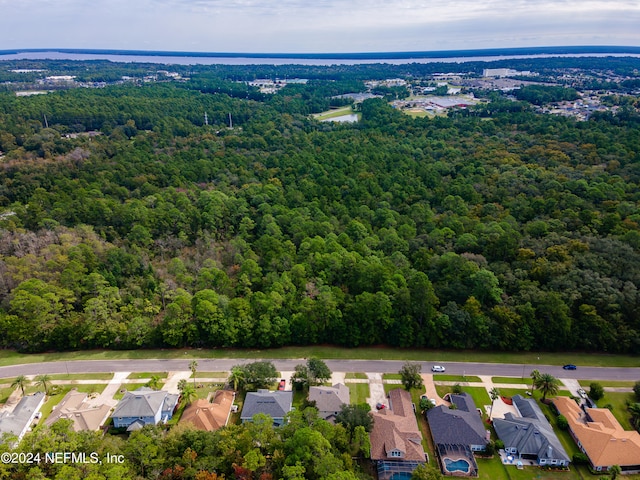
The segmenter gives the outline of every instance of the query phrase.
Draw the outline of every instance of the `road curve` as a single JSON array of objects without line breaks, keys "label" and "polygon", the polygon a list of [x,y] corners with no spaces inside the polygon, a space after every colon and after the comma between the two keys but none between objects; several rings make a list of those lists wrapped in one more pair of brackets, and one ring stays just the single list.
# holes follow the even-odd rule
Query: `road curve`
[{"label": "road curve", "polygon": [[[528,378],[532,370],[536,369],[543,373],[549,373],[556,377],[595,380],[617,380],[636,381],[640,380],[640,367],[600,367],[578,366],[577,370],[563,370],[561,366],[534,364],[468,363],[456,362],[437,362],[446,367],[446,374],[459,375],[481,375],[519,377]],[[62,361],[17,365],[0,367],[0,378],[9,378],[21,375],[115,372],[121,371],[134,372],[187,371],[192,359],[179,360],[173,359],[137,359],[135,360],[88,360]],[[394,360],[325,360],[326,364],[334,372],[364,372],[397,373],[405,362]],[[199,372],[229,371],[233,365],[256,361],[261,359],[197,359]],[[293,371],[295,366],[306,361],[303,359],[262,359],[272,361],[279,371]],[[421,364],[423,372],[428,372],[435,362],[416,362]]]}]

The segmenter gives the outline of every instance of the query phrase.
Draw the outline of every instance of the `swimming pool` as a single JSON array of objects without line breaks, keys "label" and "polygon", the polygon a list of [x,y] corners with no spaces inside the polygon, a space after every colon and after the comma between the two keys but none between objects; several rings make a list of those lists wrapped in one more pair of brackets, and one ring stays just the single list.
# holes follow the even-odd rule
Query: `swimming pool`
[{"label": "swimming pool", "polygon": [[469,473],[470,465],[468,461],[464,459],[459,459],[455,460],[455,461],[449,458],[444,458],[445,469],[451,473],[459,471],[465,473]]}]

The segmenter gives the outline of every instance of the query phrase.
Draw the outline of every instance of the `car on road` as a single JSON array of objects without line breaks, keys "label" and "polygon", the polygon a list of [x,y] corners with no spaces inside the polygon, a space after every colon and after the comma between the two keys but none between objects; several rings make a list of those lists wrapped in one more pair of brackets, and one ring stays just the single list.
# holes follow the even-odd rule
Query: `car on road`
[{"label": "car on road", "polygon": [[434,372],[445,372],[445,367],[440,365],[434,365],[431,367],[431,371]]},{"label": "car on road", "polygon": [[286,380],[285,379],[281,379],[278,386],[278,390],[281,391],[285,390],[286,382]]},{"label": "car on road", "polygon": [[567,364],[562,367],[565,370],[575,370],[577,369],[576,365],[571,364]]}]

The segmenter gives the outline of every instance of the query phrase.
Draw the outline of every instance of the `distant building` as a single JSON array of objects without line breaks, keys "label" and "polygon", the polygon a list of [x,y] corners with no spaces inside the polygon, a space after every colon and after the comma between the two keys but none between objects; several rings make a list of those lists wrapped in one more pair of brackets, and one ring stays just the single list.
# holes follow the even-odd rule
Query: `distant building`
[{"label": "distant building", "polygon": [[194,425],[196,429],[208,431],[214,431],[219,429],[226,425],[229,419],[235,397],[235,393],[227,390],[219,390],[215,392],[213,400],[210,402],[205,399],[199,400],[186,407],[180,420],[180,423],[190,423]]},{"label": "distant building", "polygon": [[570,458],[560,442],[553,429],[533,398],[525,398],[520,395],[516,395],[512,398],[513,404],[520,416],[515,416],[510,412],[505,415],[504,419],[497,418],[492,421],[498,436],[505,446],[505,452],[515,458],[533,460],[539,465],[568,466],[570,462]]},{"label": "distant building", "polygon": [[410,394],[402,389],[394,389],[389,392],[389,408],[385,408],[375,413],[373,429],[370,434],[371,448],[371,459],[376,463],[379,480],[386,480],[398,478],[409,478],[417,466],[426,462],[426,456],[422,444],[422,435],[419,429],[415,415]]},{"label": "distant building", "polygon": [[67,419],[72,420],[74,431],[80,431],[87,430],[91,431],[98,430],[105,422],[109,416],[111,408],[109,405],[94,406],[88,403],[88,397],[86,393],[79,392],[75,389],[71,389],[61,401],[52,411],[50,415],[45,422],[46,425],[51,425],[60,419]]},{"label": "distant building", "polygon": [[265,389],[261,389],[256,392],[247,392],[241,414],[241,421],[244,422],[252,421],[253,416],[260,413],[269,415],[273,420],[274,426],[281,426],[284,422],[284,418],[292,409],[293,391],[270,391]]},{"label": "distant building", "polygon": [[350,392],[348,387],[340,383],[330,387],[320,386],[316,386],[310,387],[308,399],[316,404],[320,416],[324,419],[329,419],[336,416],[341,410],[343,405],[350,403]]},{"label": "distant building", "polygon": [[483,77],[497,77],[499,78],[517,76],[531,76],[533,72],[527,71],[519,71],[511,69],[505,68],[500,68],[496,69],[483,69]]},{"label": "distant building", "polygon": [[112,415],[115,428],[122,428],[126,427],[128,431],[131,431],[139,429],[146,425],[154,425],[162,422],[166,422],[171,419],[178,401],[178,395],[169,393],[161,390],[159,391],[153,390],[147,387],[142,387],[132,392],[127,390],[122,400],[118,404]]},{"label": "distant building", "polygon": [[42,392],[37,392],[32,395],[23,396],[11,413],[5,412],[0,413],[0,437],[7,436],[16,438],[17,440],[11,444],[16,445],[28,431],[31,425],[35,419],[38,412],[45,400],[45,394]]}]

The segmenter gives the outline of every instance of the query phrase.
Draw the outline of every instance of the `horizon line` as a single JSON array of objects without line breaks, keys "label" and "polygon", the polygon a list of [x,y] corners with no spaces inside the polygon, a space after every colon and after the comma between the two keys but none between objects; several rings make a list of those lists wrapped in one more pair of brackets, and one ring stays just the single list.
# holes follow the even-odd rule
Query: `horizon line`
[{"label": "horizon line", "polygon": [[22,53],[35,53],[52,52],[74,54],[100,54],[119,55],[170,56],[212,58],[281,58],[286,59],[293,58],[316,59],[399,59],[422,58],[472,57],[518,55],[555,54],[561,55],[582,54],[622,54],[627,53],[640,54],[640,46],[602,45],[581,45],[577,46],[550,46],[471,49],[411,51],[381,52],[357,52],[295,53],[273,52],[201,52],[158,50],[133,50],[78,48],[21,48],[0,50],[0,55],[14,55]]}]

